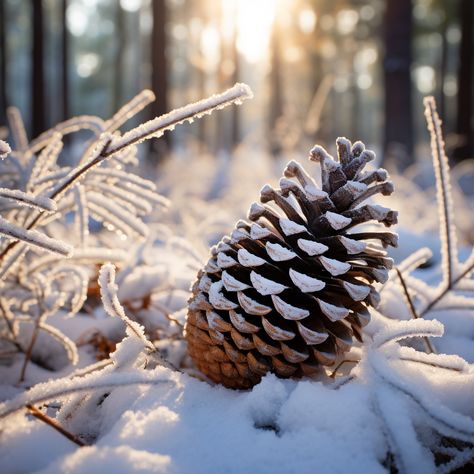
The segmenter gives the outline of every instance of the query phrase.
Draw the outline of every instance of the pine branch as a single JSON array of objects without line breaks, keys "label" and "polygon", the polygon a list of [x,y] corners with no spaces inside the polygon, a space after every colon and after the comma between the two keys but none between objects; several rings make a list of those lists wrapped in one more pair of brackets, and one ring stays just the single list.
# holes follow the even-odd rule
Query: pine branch
[{"label": "pine branch", "polygon": [[122,387],[130,385],[150,385],[175,384],[173,380],[167,378],[163,378],[164,373],[162,367],[148,371],[141,371],[135,370],[127,372],[115,372],[105,369],[97,373],[95,372],[82,377],[76,377],[72,379],[68,377],[57,379],[49,382],[37,384],[26,392],[21,393],[14,398],[0,404],[0,419],[23,409],[27,404],[34,405],[66,396],[74,393],[89,392],[100,389],[108,389],[116,387]]}]

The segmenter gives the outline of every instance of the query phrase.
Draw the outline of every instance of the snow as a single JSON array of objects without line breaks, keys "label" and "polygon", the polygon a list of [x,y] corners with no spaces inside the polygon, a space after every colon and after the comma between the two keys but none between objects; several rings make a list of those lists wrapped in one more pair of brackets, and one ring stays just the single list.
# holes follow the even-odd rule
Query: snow
[{"label": "snow", "polygon": [[327,211],[324,215],[333,229],[335,230],[339,230],[345,227],[351,223],[351,218],[346,217],[336,213],[331,212]]},{"label": "snow", "polygon": [[247,250],[245,249],[239,249],[238,252],[238,259],[240,264],[246,267],[257,267],[262,265],[266,263],[266,261],[262,258],[252,254]]},{"label": "snow", "polygon": [[335,276],[343,274],[347,272],[351,268],[350,264],[346,262],[342,262],[335,259],[333,259],[326,257],[322,256],[318,258],[324,267],[331,275]]},{"label": "snow", "polygon": [[301,308],[296,307],[286,302],[281,298],[275,295],[272,295],[272,300],[276,310],[286,319],[291,320],[300,320],[306,317],[310,314],[308,310]]},{"label": "snow", "polygon": [[[41,368],[38,356],[30,361],[23,385],[17,383],[24,354],[0,361],[0,414],[10,413],[0,419],[0,462],[2,473],[160,472],[165,473],[253,472],[270,473],[387,473],[389,452],[406,472],[446,472],[473,456],[472,450],[457,453],[449,465],[435,466],[433,451],[442,448],[441,436],[474,442],[474,358],[472,300],[469,294],[446,294],[435,308],[427,309],[427,302],[441,294],[438,284],[443,278],[439,255],[422,249],[404,262],[400,260],[426,244],[436,251],[439,243],[417,218],[400,230],[400,250],[394,255],[423,318],[413,320],[394,275],[386,285],[373,285],[382,291],[380,312],[371,309],[371,320],[364,330],[364,344],[356,343],[344,357],[359,362],[340,366],[335,381],[323,373],[300,380],[282,380],[269,373],[251,390],[235,391],[211,384],[189,365],[181,336],[191,286],[199,269],[206,265],[209,245],[214,245],[244,213],[248,204],[241,196],[254,197],[275,167],[275,161],[262,153],[258,160],[246,150],[217,171],[214,161],[185,152],[186,157],[177,156],[161,171],[173,205],[165,217],[161,206],[147,224],[150,233],[146,243],[128,239],[117,250],[103,249],[93,232],[88,236],[87,247],[77,247],[66,266],[56,254],[36,255],[20,273],[24,283],[30,284],[33,273],[52,275],[75,264],[94,271],[97,264],[108,260],[117,263],[116,283],[110,264],[100,272],[106,310],[98,304],[69,319],[58,313],[48,318],[37,355],[59,359],[51,333],[70,349],[87,331],[96,330],[118,345],[111,358],[98,364],[91,344],[80,345],[68,358],[78,360],[76,371],[62,354],[66,365],[54,371]],[[338,336],[329,329],[345,325],[341,322],[312,326],[307,309],[286,303],[283,294],[271,294],[285,286],[263,277],[265,267],[297,258],[293,249],[277,243],[271,230],[254,223],[250,228],[251,239],[263,239],[270,261],[226,241],[215,247],[213,258],[206,268],[215,275],[201,277],[201,284],[218,311],[204,310],[213,340],[225,340],[221,330],[239,329],[253,344],[265,344],[258,334],[262,327],[282,342],[272,346],[273,356],[282,352],[298,361],[307,358],[303,348],[293,349],[290,340],[302,338],[313,346]],[[145,199],[140,190],[153,192],[156,186],[117,169],[94,168],[87,177],[126,190],[128,180],[132,185],[128,192]],[[222,264],[233,247],[240,264],[252,268],[251,283],[272,298],[274,308],[245,295],[248,285],[237,280]],[[49,405],[47,413],[93,446],[80,448],[47,425],[25,413],[24,404]],[[323,289],[326,282],[291,268],[292,262],[283,265],[296,286],[309,293]],[[335,322],[349,312],[336,300],[318,299],[327,317]],[[300,250],[311,256],[322,255],[329,247],[308,239],[295,239]],[[370,297],[370,286],[337,280],[355,300]],[[366,250],[365,243],[348,236],[339,238],[351,256]],[[347,270],[348,263],[317,256],[336,275]],[[298,167],[288,164],[288,172],[305,186],[313,186]],[[422,353],[424,337],[432,338],[438,354]],[[471,248],[458,250],[467,271],[472,262]],[[269,314],[275,308],[290,323],[281,328]],[[162,366],[158,347],[182,372]],[[126,108],[105,125],[113,129],[128,113]],[[208,198],[209,178],[215,181],[216,200]],[[225,291],[236,291],[239,305],[225,298]],[[384,269],[375,269],[375,275],[383,282],[389,277]],[[462,280],[459,288],[464,291],[472,287],[472,278]],[[394,208],[412,209],[412,196]],[[146,94],[129,107],[140,107],[151,98]],[[341,357],[325,352],[321,346],[320,355],[339,362]],[[416,224],[424,233],[414,237],[408,229]],[[241,227],[233,235],[235,240],[249,236]],[[194,305],[210,308],[206,295]],[[339,166],[327,154],[325,166]],[[23,301],[17,293],[8,293],[13,301]],[[26,308],[35,309],[36,302],[31,297]],[[145,336],[154,335],[152,345]]]},{"label": "snow", "polygon": [[11,153],[11,149],[9,145],[9,144],[2,140],[0,140],[0,159],[2,159],[6,158],[9,153]]},{"label": "snow", "polygon": [[313,256],[323,254],[329,247],[321,243],[305,239],[304,239],[299,238],[297,242],[298,246],[310,256]]},{"label": "snow", "polygon": [[325,287],[325,283],[319,279],[311,277],[295,270],[290,267],[289,275],[294,284],[303,292],[308,293],[319,291]]},{"label": "snow", "polygon": [[301,233],[307,232],[307,230],[305,226],[298,224],[291,220],[286,218],[280,218],[279,221],[281,227],[284,234],[287,236],[293,235]]},{"label": "snow", "polygon": [[277,262],[290,260],[297,257],[296,253],[289,249],[277,243],[267,242],[265,245],[268,254],[272,260]]},{"label": "snow", "polygon": [[250,276],[251,281],[254,288],[262,295],[273,295],[278,294],[285,290],[287,287],[284,285],[266,278],[260,275],[256,271],[251,271]]}]

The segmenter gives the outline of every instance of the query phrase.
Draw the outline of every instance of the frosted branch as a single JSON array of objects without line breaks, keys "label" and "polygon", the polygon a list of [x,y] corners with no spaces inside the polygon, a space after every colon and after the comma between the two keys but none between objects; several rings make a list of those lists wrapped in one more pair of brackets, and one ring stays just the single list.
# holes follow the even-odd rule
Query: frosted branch
[{"label": "frosted branch", "polygon": [[9,145],[9,144],[2,140],[0,140],[0,159],[4,159],[10,152],[11,154],[11,149]]},{"label": "frosted branch", "polygon": [[71,379],[67,377],[36,385],[26,392],[21,393],[13,399],[0,404],[0,418],[7,416],[20,410],[28,404],[36,404],[64,397],[73,393],[88,392],[100,389],[106,389],[140,384],[149,385],[174,384],[176,382],[164,377],[164,370],[160,368],[148,371],[141,371],[135,370],[127,372],[113,372],[109,371],[104,373],[107,369],[84,376]]},{"label": "frosted branch", "polygon": [[25,205],[34,208],[45,211],[50,212],[56,211],[57,207],[56,203],[52,200],[46,197],[38,196],[15,189],[16,190],[5,188],[0,188],[0,198],[4,198],[9,199],[15,201],[21,205]]},{"label": "frosted branch", "polygon": [[154,345],[145,337],[144,328],[136,322],[131,320],[125,313],[125,312],[119,301],[117,294],[118,288],[115,282],[115,268],[112,264],[108,263],[101,267],[99,274],[99,278],[98,282],[101,290],[101,296],[104,307],[107,314],[113,317],[117,317],[123,320],[127,327],[127,331],[130,335],[134,335],[143,342],[144,346],[154,352],[156,349]]},{"label": "frosted branch", "polygon": [[25,152],[28,148],[28,140],[23,120],[20,112],[18,108],[14,107],[8,107],[7,110],[7,115],[10,128],[12,134],[14,139],[15,145],[15,149],[21,152]]},{"label": "frosted branch", "polygon": [[434,97],[424,97],[425,115],[431,138],[431,147],[436,180],[438,208],[440,219],[440,234],[442,246],[441,250],[442,256],[442,262],[444,277],[444,283],[448,288],[452,287],[455,276],[455,270],[458,263],[456,228],[454,222],[454,214],[448,161],[445,151],[445,145],[442,134],[441,122],[436,109],[436,105]]},{"label": "frosted branch", "polygon": [[42,248],[46,250],[66,256],[72,255],[72,247],[64,242],[51,238],[46,235],[35,230],[26,229],[11,223],[0,217],[0,233],[10,238],[27,243],[27,244]]},{"label": "frosted branch", "polygon": [[113,132],[119,128],[124,123],[141,111],[149,104],[155,100],[155,95],[151,90],[145,89],[138,94],[126,104],[117,111],[111,119],[105,122],[105,131]]},{"label": "frosted branch", "polygon": [[133,129],[126,133],[121,137],[115,138],[109,146],[104,151],[105,156],[110,156],[131,145],[139,143],[149,138],[162,136],[165,131],[174,129],[176,125],[187,122],[191,122],[196,118],[200,118],[204,115],[211,114],[214,110],[218,110],[232,104],[239,105],[242,101],[254,97],[251,90],[246,84],[238,83],[231,88],[224,92],[174,110],[166,114],[151,120]]},{"label": "frosted branch", "polygon": [[444,326],[439,321],[433,320],[413,319],[415,320],[403,321],[397,322],[386,329],[378,333],[374,338],[373,343],[374,347],[379,348],[385,344],[398,341],[404,339],[414,337],[441,337],[444,332]]}]

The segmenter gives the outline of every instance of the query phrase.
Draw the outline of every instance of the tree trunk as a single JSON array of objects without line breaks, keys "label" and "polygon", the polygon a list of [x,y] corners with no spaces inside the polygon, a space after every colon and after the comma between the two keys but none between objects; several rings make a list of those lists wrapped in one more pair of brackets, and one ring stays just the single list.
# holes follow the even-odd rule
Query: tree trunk
[{"label": "tree trunk", "polygon": [[115,65],[114,84],[113,113],[119,109],[123,105],[122,101],[123,89],[123,80],[124,74],[123,61],[127,40],[127,33],[124,12],[119,2],[117,2],[116,9],[116,18],[115,25],[116,29],[115,56]]},{"label": "tree trunk", "polygon": [[270,83],[270,89],[269,100],[270,100],[268,129],[270,141],[270,150],[272,154],[276,156],[280,154],[282,150],[281,142],[277,134],[277,128],[278,120],[283,116],[283,99],[281,75],[281,51],[279,34],[277,21],[274,22],[271,40],[271,60]]},{"label": "tree trunk", "polygon": [[[151,49],[152,79],[152,89],[156,96],[156,100],[151,104],[151,112],[153,117],[161,115],[168,111],[168,102],[167,98],[168,90],[168,83],[167,76],[168,70],[166,52],[167,41],[166,34],[166,27],[167,15],[166,0],[154,0],[152,4],[153,28],[151,37],[152,41]],[[162,139],[152,141],[153,150],[157,153],[158,159],[163,157],[170,143],[170,137],[166,132]]]},{"label": "tree trunk", "polygon": [[6,44],[5,37],[6,39],[5,28],[6,24],[5,17],[5,2],[0,1],[0,126],[5,126],[7,123],[6,113],[6,109],[8,105],[7,101],[6,84],[6,65],[7,59]]},{"label": "tree trunk", "polygon": [[45,96],[44,60],[43,43],[44,45],[43,4],[42,0],[32,0],[32,25],[33,29],[32,38],[32,59],[31,64],[32,68],[31,79],[32,108],[31,135],[33,138],[37,136],[46,129],[45,116]]},{"label": "tree trunk", "polygon": [[62,120],[66,120],[69,116],[69,74],[68,70],[69,66],[69,38],[66,15],[67,12],[68,0],[62,0],[61,5],[61,30],[62,48],[61,77],[62,106]]},{"label": "tree trunk", "polygon": [[454,157],[459,160],[474,157],[474,132],[472,123],[473,109],[473,89],[472,84],[473,78],[473,61],[472,57],[474,18],[474,5],[472,0],[461,0],[460,7],[460,19],[462,36],[459,51],[458,93],[457,100],[457,116],[456,131],[461,141],[459,145],[454,151]]},{"label": "tree trunk", "polygon": [[412,57],[411,41],[412,37],[412,0],[387,0],[384,24],[385,55],[384,66],[385,88],[385,118],[384,151],[386,157],[389,150],[393,150],[394,145],[404,152],[397,153],[396,167],[403,168],[410,164],[413,147],[413,131],[412,112],[410,68]]}]

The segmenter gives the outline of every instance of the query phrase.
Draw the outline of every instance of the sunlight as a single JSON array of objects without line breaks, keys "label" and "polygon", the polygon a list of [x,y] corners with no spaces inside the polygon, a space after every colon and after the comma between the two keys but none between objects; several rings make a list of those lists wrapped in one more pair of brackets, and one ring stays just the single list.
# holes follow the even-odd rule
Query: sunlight
[{"label": "sunlight", "polygon": [[275,16],[278,0],[267,0],[263,1],[247,0],[222,0],[222,4],[224,17],[235,19],[237,31],[237,47],[240,53],[245,57],[248,62],[255,63],[261,60],[267,55],[272,26]]}]

